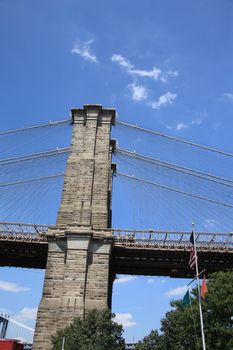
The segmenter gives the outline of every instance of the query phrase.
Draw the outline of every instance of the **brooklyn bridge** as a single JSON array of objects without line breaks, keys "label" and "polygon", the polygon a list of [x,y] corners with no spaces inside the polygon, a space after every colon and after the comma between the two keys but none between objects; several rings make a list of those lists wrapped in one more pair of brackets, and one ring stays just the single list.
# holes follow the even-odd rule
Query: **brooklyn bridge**
[{"label": "brooklyn bridge", "polygon": [[[75,316],[84,316],[89,310],[111,308],[112,287],[116,274],[147,275],[178,277],[194,277],[187,263],[190,251],[190,244],[189,240],[192,222],[195,222],[196,240],[200,270],[206,268],[207,274],[216,271],[233,269],[233,184],[228,165],[232,160],[233,154],[164,134],[116,119],[115,109],[106,109],[99,105],[84,105],[83,109],[71,109],[71,118],[61,121],[2,132],[0,138],[6,140],[10,138],[16,149],[19,137],[26,138],[30,134],[32,146],[29,152],[8,154],[0,159],[0,166],[2,170],[0,188],[2,196],[2,216],[0,224],[0,245],[1,249],[0,266],[8,266],[46,269],[43,292],[38,312],[33,350],[51,349],[51,337],[59,329],[70,323]],[[34,138],[33,132],[52,131],[61,139],[63,126],[72,130],[71,144],[39,151],[33,145],[43,145],[42,140]],[[29,213],[35,201],[41,201],[41,209],[50,213],[50,207],[55,202],[59,203],[55,222],[32,222]],[[119,227],[114,227],[112,223],[112,204],[115,195],[118,196],[118,222],[123,224]],[[121,146],[111,135],[112,126],[126,135],[126,146]],[[150,147],[141,147],[146,153],[133,149],[148,136]],[[60,194],[53,192],[45,198],[45,193],[53,189],[58,180],[62,189]],[[6,220],[11,210],[16,210],[15,221]],[[172,159],[174,152],[179,155],[179,164]],[[202,167],[191,165],[196,163],[203,158]],[[141,227],[146,222],[151,226]],[[35,216],[39,217],[38,211]]]}]

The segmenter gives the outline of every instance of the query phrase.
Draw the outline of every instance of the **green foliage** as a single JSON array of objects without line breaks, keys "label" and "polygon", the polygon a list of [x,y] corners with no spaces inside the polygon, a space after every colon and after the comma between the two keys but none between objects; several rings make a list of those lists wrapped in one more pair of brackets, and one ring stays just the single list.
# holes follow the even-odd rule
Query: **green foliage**
[{"label": "green foliage", "polygon": [[204,319],[206,338],[208,344],[210,349],[218,350],[222,349],[227,350],[233,350],[233,273],[231,272],[225,273],[221,272],[212,274],[211,278],[208,284],[209,293],[207,294],[206,301],[203,305]]},{"label": "green foliage", "polygon": [[124,350],[125,346],[124,340],[122,336],[123,328],[111,319],[115,316],[108,310],[100,311],[94,310],[87,314],[87,315],[84,319],[76,318],[72,324],[68,327],[61,331],[59,331],[53,339],[53,350],[61,350],[62,343],[62,339],[65,335],[65,350]]},{"label": "green foliage", "polygon": [[[202,303],[203,314],[206,343],[206,348],[213,350],[233,350],[233,272],[219,272],[211,274],[208,284],[208,293]],[[161,332],[160,336],[156,331],[152,331],[149,336],[144,338],[136,347],[137,350],[163,350],[167,349],[176,350],[202,350],[198,300],[197,295],[197,289],[192,290],[191,306],[182,307],[182,300],[171,301],[171,305],[174,309],[168,312],[162,321]]]},{"label": "green foliage", "polygon": [[162,348],[161,338],[158,333],[157,330],[152,330],[150,334],[148,336],[144,337],[142,341],[139,341],[136,345],[135,350],[161,350]]}]

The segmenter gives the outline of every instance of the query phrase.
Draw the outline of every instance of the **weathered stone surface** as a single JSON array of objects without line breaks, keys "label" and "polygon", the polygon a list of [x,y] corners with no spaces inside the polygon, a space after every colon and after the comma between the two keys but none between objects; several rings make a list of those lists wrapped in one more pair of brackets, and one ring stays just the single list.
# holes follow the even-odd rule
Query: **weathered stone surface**
[{"label": "weathered stone surface", "polygon": [[[72,109],[73,129],[71,152],[67,164],[61,204],[58,214],[56,226],[52,228],[48,234],[49,248],[42,300],[39,306],[33,350],[50,350],[52,346],[51,340],[56,331],[68,325],[77,316],[83,317],[90,309],[103,309],[111,306],[111,292],[113,279],[110,273],[109,268],[112,240],[110,233],[105,230],[111,226],[111,199],[112,181],[111,162],[112,144],[110,140],[111,125],[115,120],[115,111],[111,109],[104,109],[99,105],[87,105],[82,109]],[[99,237],[93,234],[93,230],[104,229]]]}]

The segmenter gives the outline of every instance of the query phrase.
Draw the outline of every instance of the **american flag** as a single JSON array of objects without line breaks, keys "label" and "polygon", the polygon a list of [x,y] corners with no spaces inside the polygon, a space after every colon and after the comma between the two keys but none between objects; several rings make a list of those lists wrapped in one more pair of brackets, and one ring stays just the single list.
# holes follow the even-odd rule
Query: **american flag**
[{"label": "american flag", "polygon": [[194,269],[196,264],[196,259],[197,257],[195,253],[194,242],[194,233],[192,232],[190,237],[190,241],[192,244],[192,246],[189,259],[189,265],[190,269]]},{"label": "american flag", "polygon": [[196,264],[196,256],[194,247],[192,247],[191,250],[189,258],[189,265],[190,269],[194,269]]}]

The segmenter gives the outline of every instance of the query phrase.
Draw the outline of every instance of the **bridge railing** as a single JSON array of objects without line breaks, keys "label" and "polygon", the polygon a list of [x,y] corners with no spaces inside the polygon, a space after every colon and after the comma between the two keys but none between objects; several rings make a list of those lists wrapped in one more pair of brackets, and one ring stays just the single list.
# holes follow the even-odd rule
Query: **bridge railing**
[{"label": "bridge railing", "polygon": [[34,224],[21,223],[9,222],[0,222],[0,240],[24,241],[33,242],[37,242],[46,241],[46,233],[48,229],[48,225]]},{"label": "bridge railing", "polygon": [[[114,237],[114,245],[124,247],[146,248],[183,249],[190,249],[190,241],[189,241],[191,232],[165,231],[151,229],[149,230],[137,230],[114,228],[112,229],[107,229],[108,232],[111,231]],[[46,242],[46,234],[50,225],[33,224],[6,222],[0,222],[0,240],[32,242]],[[212,249],[233,251],[233,232],[196,232],[196,241],[197,247],[204,249]],[[99,236],[107,230],[98,230],[94,232]]]},{"label": "bridge railing", "polygon": [[[144,248],[163,248],[186,249],[190,249],[190,236],[191,232],[162,231],[154,230],[133,230],[113,229],[114,236],[115,240],[115,246],[133,247]],[[233,250],[233,232],[225,233],[227,232],[222,233],[198,232],[196,235],[196,242],[197,248],[207,249],[228,250]]]}]

